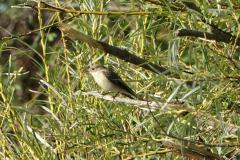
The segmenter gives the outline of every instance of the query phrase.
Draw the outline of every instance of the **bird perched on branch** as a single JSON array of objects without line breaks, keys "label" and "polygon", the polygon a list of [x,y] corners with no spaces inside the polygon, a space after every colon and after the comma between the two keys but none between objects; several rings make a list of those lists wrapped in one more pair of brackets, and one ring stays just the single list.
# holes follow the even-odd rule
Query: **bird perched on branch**
[{"label": "bird perched on branch", "polygon": [[107,91],[113,92],[120,93],[132,99],[135,98],[137,98],[136,93],[122,80],[120,76],[111,69],[109,68],[107,68],[102,65],[98,64],[94,64],[88,68],[89,73],[91,74],[98,85],[102,88]]}]

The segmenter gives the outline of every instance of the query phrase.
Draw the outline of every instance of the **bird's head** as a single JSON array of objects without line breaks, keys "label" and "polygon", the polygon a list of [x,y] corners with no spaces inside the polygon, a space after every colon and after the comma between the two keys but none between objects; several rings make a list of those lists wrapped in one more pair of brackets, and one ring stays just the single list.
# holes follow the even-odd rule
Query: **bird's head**
[{"label": "bird's head", "polygon": [[88,72],[92,73],[104,70],[107,69],[102,65],[98,64],[94,64],[92,65],[88,68]]}]

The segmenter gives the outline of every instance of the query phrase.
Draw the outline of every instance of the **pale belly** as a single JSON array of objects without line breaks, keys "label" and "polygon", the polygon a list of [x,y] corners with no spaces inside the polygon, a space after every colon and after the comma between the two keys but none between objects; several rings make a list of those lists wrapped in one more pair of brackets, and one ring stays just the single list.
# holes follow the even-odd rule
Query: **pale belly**
[{"label": "pale belly", "polygon": [[93,76],[97,84],[102,88],[107,91],[113,91],[118,92],[120,91],[117,86],[112,83],[112,82],[107,79],[105,75],[101,72],[99,73],[94,73],[94,74]]}]

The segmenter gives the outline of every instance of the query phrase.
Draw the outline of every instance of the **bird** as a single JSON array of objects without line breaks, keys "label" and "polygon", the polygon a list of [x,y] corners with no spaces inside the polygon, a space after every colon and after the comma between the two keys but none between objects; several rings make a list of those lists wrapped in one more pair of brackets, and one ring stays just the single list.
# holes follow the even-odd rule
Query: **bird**
[{"label": "bird", "polygon": [[88,71],[92,76],[96,82],[103,90],[113,92],[120,93],[132,99],[137,97],[136,93],[130,88],[114,70],[106,67],[100,64],[92,64],[88,69]]}]

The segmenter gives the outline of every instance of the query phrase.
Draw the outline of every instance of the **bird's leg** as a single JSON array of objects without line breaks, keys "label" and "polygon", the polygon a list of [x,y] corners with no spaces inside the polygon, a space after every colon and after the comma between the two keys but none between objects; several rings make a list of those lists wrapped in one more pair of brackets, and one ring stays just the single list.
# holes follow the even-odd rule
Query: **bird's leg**
[{"label": "bird's leg", "polygon": [[115,99],[119,94],[119,92],[117,92],[114,96],[113,94],[113,99]]},{"label": "bird's leg", "polygon": [[110,93],[109,91],[103,91],[100,93],[104,96]]}]

